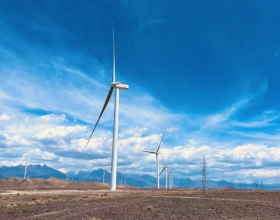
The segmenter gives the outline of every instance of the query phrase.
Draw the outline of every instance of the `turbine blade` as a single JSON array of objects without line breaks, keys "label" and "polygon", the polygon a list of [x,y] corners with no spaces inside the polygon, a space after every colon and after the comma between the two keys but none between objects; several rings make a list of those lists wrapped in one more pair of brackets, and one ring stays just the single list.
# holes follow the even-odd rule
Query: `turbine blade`
[{"label": "turbine blade", "polygon": [[113,63],[112,78],[112,82],[115,82],[116,81],[115,76],[115,48],[114,33],[114,26],[112,23],[112,27],[113,41]]},{"label": "turbine blade", "polygon": [[104,104],[101,112],[95,125],[89,138],[87,142],[86,147],[87,147],[90,140],[96,128],[101,117],[103,113],[106,108],[107,105],[110,100],[112,93],[114,89],[115,88],[111,87],[107,96],[106,100]]},{"label": "turbine blade", "polygon": [[160,143],[156,152],[158,153],[159,150],[164,136],[165,132],[164,130],[164,132],[161,139]]},{"label": "turbine blade", "polygon": [[156,152],[148,151],[142,151],[145,152],[153,154],[156,154]]},{"label": "turbine blade", "polygon": [[161,154],[163,161],[165,167],[165,161],[163,155]]},{"label": "turbine blade", "polygon": [[159,175],[163,174],[162,173],[166,168],[165,166],[160,173]]}]

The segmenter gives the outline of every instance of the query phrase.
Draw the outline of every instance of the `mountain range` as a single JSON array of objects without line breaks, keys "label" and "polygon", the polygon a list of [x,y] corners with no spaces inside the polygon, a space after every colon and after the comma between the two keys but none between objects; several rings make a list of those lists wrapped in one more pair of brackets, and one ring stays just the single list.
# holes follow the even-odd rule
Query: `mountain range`
[{"label": "mountain range", "polygon": [[[45,165],[28,165],[27,170],[27,177],[32,178],[46,178],[54,177],[60,179],[69,179],[75,181],[96,181],[103,182],[103,173],[105,173],[105,182],[110,182],[111,175],[108,171],[101,169],[90,171],[85,171],[83,170],[67,172],[66,174]],[[127,174],[117,172],[117,184],[125,184],[137,187],[144,188],[151,188],[156,187],[156,178],[150,175],[146,174],[141,175]],[[240,183],[237,184],[223,180],[217,181],[212,180],[208,180],[207,184],[209,188],[226,187],[231,187],[245,189],[256,189],[256,186],[253,182],[252,184]],[[16,177],[23,178],[24,172],[24,166],[20,165],[19,166],[9,167],[6,166],[0,167],[0,178],[7,178]],[[174,178],[174,186],[182,188],[201,188],[201,180],[193,180],[189,178]],[[280,186],[271,184],[267,184],[263,186],[264,190],[280,190]],[[160,183],[161,187],[165,187],[165,179],[164,177],[160,179]],[[258,189],[261,189],[262,187],[259,183]]]}]

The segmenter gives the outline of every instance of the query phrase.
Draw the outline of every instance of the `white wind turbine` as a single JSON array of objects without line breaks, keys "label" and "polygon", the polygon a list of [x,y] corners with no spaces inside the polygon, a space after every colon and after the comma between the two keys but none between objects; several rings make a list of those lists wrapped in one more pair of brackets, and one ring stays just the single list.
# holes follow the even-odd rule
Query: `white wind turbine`
[{"label": "white wind turbine", "polygon": [[105,183],[105,174],[106,174],[104,170],[103,175],[103,183]]},{"label": "white wind turbine", "polygon": [[158,155],[160,154],[159,150],[165,133],[165,130],[163,134],[159,145],[157,151],[153,152],[155,151],[142,151],[145,152],[153,154],[156,154],[157,170],[157,186],[158,190],[160,188],[159,179],[159,162]]},{"label": "white wind turbine", "polygon": [[168,186],[168,181],[167,177],[168,167],[169,166],[165,165],[165,163],[163,155],[162,154],[163,163],[164,161],[164,166],[162,170],[159,175],[161,175],[165,169],[165,187],[167,190]]},{"label": "white wind turbine", "polygon": [[115,96],[114,117],[114,127],[113,132],[112,151],[112,155],[111,174],[111,185],[110,190],[116,190],[117,162],[117,157],[118,137],[118,129],[119,109],[119,89],[124,90],[126,90],[130,87],[122,82],[116,82],[115,73],[115,53],[114,32],[114,28],[113,30],[113,63],[112,80],[111,87],[108,94],[100,114],[86,145],[87,146],[94,132],[103,113],[110,99],[114,89],[115,89]]},{"label": "white wind turbine", "polygon": [[168,176],[169,182],[169,188],[172,189],[173,189],[173,171],[176,169],[173,169],[173,170],[169,172]]},{"label": "white wind turbine", "polygon": [[168,176],[169,182],[169,188],[171,189],[172,188],[172,184],[171,179],[172,172],[169,172]]},{"label": "white wind turbine", "polygon": [[25,170],[24,175],[24,179],[26,179],[27,167],[27,160],[26,158]]}]

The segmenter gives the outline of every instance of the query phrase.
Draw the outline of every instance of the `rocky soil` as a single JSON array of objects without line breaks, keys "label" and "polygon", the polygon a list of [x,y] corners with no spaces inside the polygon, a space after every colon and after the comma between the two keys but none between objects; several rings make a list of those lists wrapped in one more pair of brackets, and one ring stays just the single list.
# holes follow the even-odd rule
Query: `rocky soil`
[{"label": "rocky soil", "polygon": [[248,191],[209,191],[205,192],[199,191],[173,190],[130,190],[126,189],[115,192],[111,192],[107,190],[72,190],[26,191],[12,191],[13,194],[0,194],[0,220],[9,219],[65,219],[69,220],[73,219],[134,219],[199,219],[203,220],[222,219],[254,220],[261,219],[266,220],[280,219],[280,192]]}]

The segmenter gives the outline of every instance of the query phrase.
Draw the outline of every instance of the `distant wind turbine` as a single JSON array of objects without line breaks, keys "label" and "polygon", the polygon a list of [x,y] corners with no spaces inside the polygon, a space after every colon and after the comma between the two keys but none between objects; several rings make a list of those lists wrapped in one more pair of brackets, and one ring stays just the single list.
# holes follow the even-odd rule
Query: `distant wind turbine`
[{"label": "distant wind turbine", "polygon": [[164,166],[162,170],[159,175],[161,175],[165,169],[165,187],[167,190],[168,186],[168,181],[167,177],[168,167],[165,163],[163,155],[162,154],[163,163],[164,161]]},{"label": "distant wind turbine", "polygon": [[171,190],[172,186],[172,182],[171,178],[172,172],[169,172],[168,176],[169,182],[169,187]]},{"label": "distant wind turbine", "polygon": [[156,154],[157,170],[157,186],[158,190],[160,188],[159,179],[159,162],[158,155],[160,154],[159,150],[165,133],[165,130],[164,132],[161,139],[160,143],[157,149],[157,151],[153,152],[155,151],[142,151],[145,152],[153,154]]},{"label": "distant wind turbine", "polygon": [[168,181],[167,177],[168,167],[166,166],[165,165],[160,174],[161,175],[165,169],[165,180],[166,178],[165,183],[165,187],[167,190],[168,186]]},{"label": "distant wind turbine", "polygon": [[174,169],[170,171],[168,175],[169,183],[170,190],[171,189],[173,189],[173,171],[176,169]]},{"label": "distant wind turbine", "polygon": [[27,160],[26,158],[25,170],[24,175],[24,179],[26,179],[27,167]]},{"label": "distant wind turbine", "polygon": [[100,114],[96,123],[94,127],[86,145],[87,146],[96,128],[103,113],[104,112],[111,97],[114,89],[115,89],[115,96],[114,117],[114,125],[113,134],[112,151],[112,155],[111,174],[111,185],[110,190],[116,190],[117,172],[117,156],[118,138],[118,134],[119,104],[119,89],[124,90],[126,90],[130,87],[122,82],[116,82],[115,71],[115,53],[114,32],[114,28],[113,30],[113,63],[112,80],[111,87],[108,94]]}]

